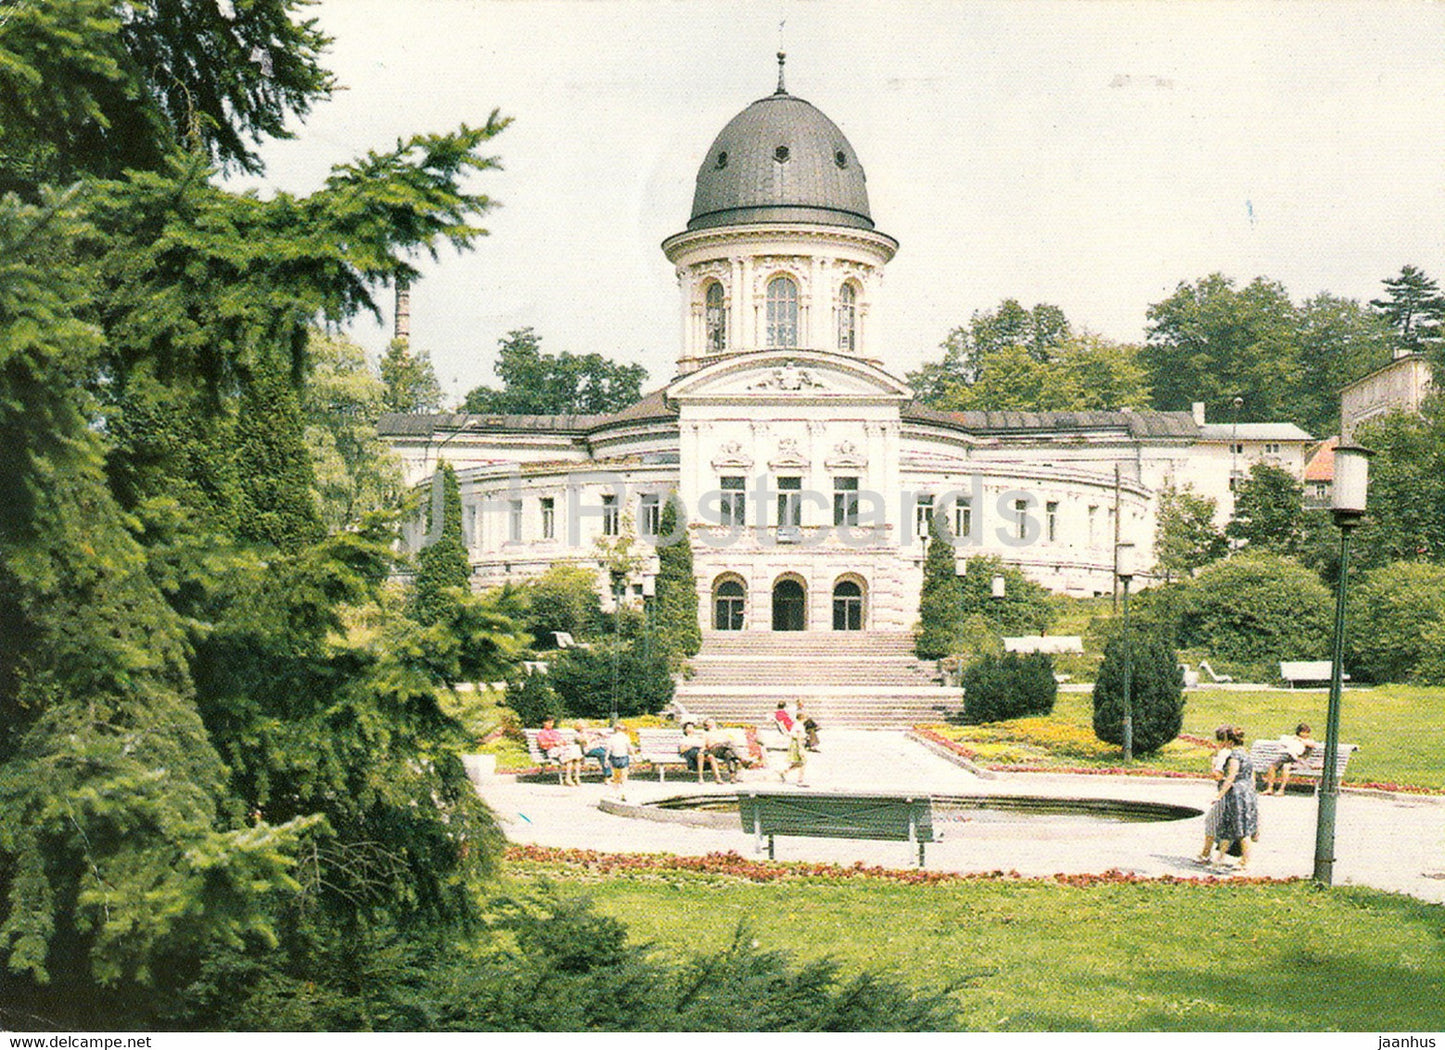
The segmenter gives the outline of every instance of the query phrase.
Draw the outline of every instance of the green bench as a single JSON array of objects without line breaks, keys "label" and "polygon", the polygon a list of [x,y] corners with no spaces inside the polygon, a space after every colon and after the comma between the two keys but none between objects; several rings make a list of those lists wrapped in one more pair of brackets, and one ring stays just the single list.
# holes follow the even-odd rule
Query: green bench
[{"label": "green bench", "polygon": [[778,835],[902,841],[917,845],[917,865],[924,866],[926,842],[934,841],[930,796],[899,794],[816,794],[781,792],[739,791],[738,796],[740,820],[743,830],[753,834],[760,853],[766,836],[768,857],[774,860],[774,837]]}]

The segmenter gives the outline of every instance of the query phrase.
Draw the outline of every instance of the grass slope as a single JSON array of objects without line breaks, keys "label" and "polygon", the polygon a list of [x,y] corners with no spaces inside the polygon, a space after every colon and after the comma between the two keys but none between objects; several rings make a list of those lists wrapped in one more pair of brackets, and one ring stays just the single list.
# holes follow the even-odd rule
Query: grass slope
[{"label": "grass slope", "polygon": [[[887,970],[918,986],[959,986],[960,1023],[964,1028],[995,1031],[1122,1030],[1228,1031],[1253,1030],[1438,1031],[1445,1027],[1445,908],[1368,890],[1319,891],[1307,883],[1214,885],[1110,884],[1081,887],[1029,881],[988,881],[912,886],[871,878],[841,882],[819,879],[760,884],[729,877],[654,874],[589,881],[585,889],[600,910],[626,923],[633,942],[679,958],[725,940],[742,922],[764,948],[789,950],[805,960],[832,956],[850,971]],[[560,868],[526,863],[511,866],[514,876],[575,878]]]}]

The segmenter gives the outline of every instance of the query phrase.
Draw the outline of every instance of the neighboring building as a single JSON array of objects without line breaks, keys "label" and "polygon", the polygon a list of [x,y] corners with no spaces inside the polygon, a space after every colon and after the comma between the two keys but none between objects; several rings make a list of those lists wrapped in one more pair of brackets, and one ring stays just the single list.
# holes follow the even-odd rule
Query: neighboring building
[{"label": "neighboring building", "polygon": [[1432,368],[1423,354],[1406,352],[1397,355],[1392,361],[1345,386],[1341,391],[1341,438],[1345,444],[1352,444],[1355,430],[1362,424],[1378,416],[1394,412],[1418,413],[1425,399],[1433,388]]},{"label": "neighboring building", "polygon": [[1304,500],[1306,508],[1315,509],[1329,508],[1331,500],[1334,462],[1334,452],[1340,441],[1339,437],[1330,437],[1320,444],[1311,455],[1305,467],[1304,482]]},{"label": "neighboring building", "polygon": [[1190,478],[1194,492],[1214,499],[1217,505],[1216,520],[1221,526],[1232,517],[1236,487],[1256,463],[1265,463],[1287,471],[1298,480],[1303,480],[1305,472],[1306,450],[1316,439],[1293,423],[1209,423],[1205,421],[1204,406],[1196,402],[1193,412],[1199,431],[1198,442],[1190,468]]},{"label": "neighboring building", "polygon": [[[633,530],[645,538],[657,529],[660,502],[675,492],[688,517],[705,637],[742,639],[775,631],[906,633],[916,621],[929,514],[960,536],[958,564],[977,552],[997,555],[1057,592],[1085,596],[1112,592],[1115,541],[1131,541],[1146,558],[1153,548],[1157,491],[1168,484],[1215,496],[1228,514],[1230,477],[1257,461],[1276,462],[1302,477],[1307,434],[1292,425],[1211,425],[1187,412],[940,412],[921,406],[882,354],[872,318],[885,268],[900,245],[874,227],[862,164],[840,129],[814,106],[782,89],[749,105],[722,130],[701,162],[687,227],[661,245],[679,283],[681,327],[676,373],[665,385],[622,412],[606,416],[386,416],[379,430],[403,458],[410,483],[425,481],[442,456],[458,469],[476,587],[532,576],[559,560],[595,568],[606,591],[597,543]],[[626,584],[632,595],[647,594],[657,560],[651,556]]]}]

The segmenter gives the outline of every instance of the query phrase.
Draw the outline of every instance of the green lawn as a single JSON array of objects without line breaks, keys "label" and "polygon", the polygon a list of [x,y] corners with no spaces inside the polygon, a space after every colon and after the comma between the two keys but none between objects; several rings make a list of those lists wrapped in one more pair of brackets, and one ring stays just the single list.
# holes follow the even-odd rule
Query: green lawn
[{"label": "green lawn", "polygon": [[[1390,783],[1445,790],[1445,688],[1390,686],[1344,691],[1340,741],[1360,745],[1347,770],[1345,783]],[[941,732],[975,748],[984,763],[1037,765],[1043,768],[1107,768],[1119,765],[1119,752],[1092,741],[1090,696],[1086,693],[1060,693],[1052,717],[979,727],[938,727]],[[1276,737],[1291,731],[1301,721],[1311,724],[1317,737],[1323,738],[1328,694],[1323,690],[1234,691],[1201,689],[1186,693],[1183,734],[1210,739],[1220,723],[1242,724],[1249,739]],[[1155,755],[1137,758],[1136,765],[1175,771],[1203,772],[1207,767],[1207,750],[1178,740]]]},{"label": "green lawn", "polygon": [[[1107,884],[1082,887],[1040,882],[980,881],[914,886],[878,879],[811,879],[758,884],[730,876],[653,873],[588,882],[585,889],[600,910],[626,923],[633,941],[676,956],[727,940],[736,924],[745,923],[763,948],[788,950],[803,958],[834,957],[850,971],[885,968],[919,986],[956,985],[962,1027],[983,1030],[1271,1030],[1440,1031],[1445,1022],[1445,908],[1370,890],[1319,891],[1310,884]],[[510,866],[513,877],[547,875],[568,885],[572,876],[553,866],[522,862]]]}]

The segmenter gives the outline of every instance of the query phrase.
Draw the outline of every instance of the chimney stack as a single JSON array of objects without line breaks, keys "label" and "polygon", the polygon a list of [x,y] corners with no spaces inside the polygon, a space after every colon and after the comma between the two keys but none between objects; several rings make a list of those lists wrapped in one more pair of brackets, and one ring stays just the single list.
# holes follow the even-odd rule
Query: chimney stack
[{"label": "chimney stack", "polygon": [[398,276],[395,282],[394,339],[405,343],[409,342],[410,324],[410,313],[409,286],[405,279]]},{"label": "chimney stack", "polygon": [[1203,426],[1206,420],[1205,409],[1205,402],[1192,402],[1192,414],[1194,421],[1197,425]]}]

